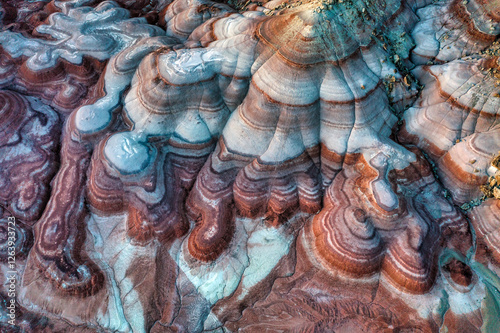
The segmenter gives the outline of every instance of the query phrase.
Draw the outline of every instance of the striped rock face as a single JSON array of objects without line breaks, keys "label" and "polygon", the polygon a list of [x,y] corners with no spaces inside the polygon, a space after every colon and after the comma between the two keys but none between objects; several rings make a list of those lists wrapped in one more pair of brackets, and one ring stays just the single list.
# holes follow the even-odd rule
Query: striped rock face
[{"label": "striped rock face", "polygon": [[[500,72],[498,39],[500,5],[494,1],[357,0],[331,1],[212,2],[207,0],[137,1],[54,0],[50,1],[4,1],[0,6],[0,147],[0,264],[8,272],[13,247],[18,256],[19,275],[16,324],[26,331],[183,332],[270,331],[363,332],[493,332],[498,328],[500,273],[500,174],[495,157],[500,149]],[[8,299],[8,289],[0,289],[1,298]],[[10,323],[0,321],[0,328],[9,330]]]},{"label": "striped rock face", "polygon": [[412,53],[412,61],[416,64],[425,64],[430,61],[439,63],[452,61],[462,57],[480,53],[489,47],[496,39],[500,32],[498,4],[494,1],[477,0],[479,1],[450,1],[437,3],[418,10],[417,14],[421,20],[415,27],[412,33],[416,46]]},{"label": "striped rock face", "polygon": [[[460,243],[470,244],[467,224],[458,210],[442,197],[441,189],[434,180],[431,169],[421,155],[416,162],[400,170],[396,169],[389,171],[380,166],[380,154],[369,163],[362,157],[355,158],[354,164],[346,166],[325,193],[325,205],[322,211],[313,218],[311,229],[315,252],[321,263],[330,269],[337,270],[353,277],[368,277],[379,273],[397,287],[411,293],[424,293],[429,291],[433,285],[436,277],[436,256],[440,241],[449,242],[448,247],[464,250],[468,246]],[[384,183],[383,176],[387,173],[388,182]],[[444,238],[442,233],[455,236]],[[396,190],[391,193],[391,188]]]},{"label": "striped rock face", "polygon": [[486,182],[491,161],[498,151],[500,137],[498,116],[500,103],[497,92],[498,70],[498,58],[487,56],[483,58],[471,58],[456,60],[447,64],[423,67],[420,74],[425,85],[421,96],[411,108],[406,111],[403,119],[405,124],[399,135],[402,140],[414,143],[428,153],[432,160],[438,164],[438,171],[446,188],[449,188],[456,202],[463,203],[481,196],[480,186]]}]

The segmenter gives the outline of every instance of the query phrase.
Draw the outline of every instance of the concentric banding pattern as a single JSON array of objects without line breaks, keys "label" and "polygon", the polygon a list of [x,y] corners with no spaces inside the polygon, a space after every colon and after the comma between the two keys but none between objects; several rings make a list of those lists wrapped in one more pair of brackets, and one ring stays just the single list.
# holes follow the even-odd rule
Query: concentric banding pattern
[{"label": "concentric banding pattern", "polygon": [[49,107],[44,105],[32,97],[27,97],[12,91],[5,90],[0,92],[0,129],[2,133],[0,140],[0,153],[4,157],[0,161],[0,203],[11,211],[15,217],[32,224],[41,215],[49,196],[49,184],[57,169],[56,160],[56,150],[58,146],[60,121],[56,113]]},{"label": "concentric banding pattern", "polygon": [[[0,19],[10,25],[0,35],[0,164],[0,205],[19,220],[19,252],[31,247],[28,232],[33,224],[34,240],[23,279],[23,304],[63,323],[78,323],[78,328],[117,331],[200,331],[269,329],[315,331],[434,331],[440,328],[473,330],[480,325],[485,289],[474,261],[490,268],[499,262],[498,206],[492,198],[466,212],[459,210],[479,204],[480,190],[500,146],[499,117],[498,8],[483,0],[460,1],[392,0],[233,2],[231,6],[206,0],[144,1],[57,0],[36,5],[44,11],[37,17],[25,12],[30,6],[7,0],[0,5]],[[477,233],[477,256],[471,256],[472,238],[466,213]],[[467,259],[442,262],[443,252]],[[6,237],[0,223],[0,246]]]},{"label": "concentric banding pattern", "polygon": [[0,221],[0,261],[13,263],[15,264],[17,260],[25,259],[29,252],[33,244],[33,236],[29,227],[13,217],[4,216]]}]

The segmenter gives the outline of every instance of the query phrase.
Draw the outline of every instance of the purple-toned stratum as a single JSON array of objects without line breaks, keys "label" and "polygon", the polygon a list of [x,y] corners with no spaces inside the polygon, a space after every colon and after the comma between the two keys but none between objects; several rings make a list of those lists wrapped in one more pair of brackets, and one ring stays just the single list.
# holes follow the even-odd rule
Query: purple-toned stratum
[{"label": "purple-toned stratum", "polygon": [[500,333],[500,0],[130,0],[1,0],[0,13],[0,332],[38,333],[287,332],[334,333]]}]

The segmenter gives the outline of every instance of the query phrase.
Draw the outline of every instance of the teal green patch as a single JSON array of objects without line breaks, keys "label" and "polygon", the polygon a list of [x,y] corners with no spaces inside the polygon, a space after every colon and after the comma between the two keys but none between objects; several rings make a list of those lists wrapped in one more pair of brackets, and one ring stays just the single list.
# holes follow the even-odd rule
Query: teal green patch
[{"label": "teal green patch", "polygon": [[495,289],[496,289],[497,294],[499,292],[500,288],[500,278],[492,271],[482,264],[477,262],[472,261],[472,262],[467,263],[474,271],[479,276],[482,281],[486,286],[490,286]]},{"label": "teal green patch", "polygon": [[[441,320],[439,321],[442,323],[444,322],[444,318],[446,313],[450,307],[449,301],[449,297],[448,293],[444,290],[442,290],[442,296],[440,300],[439,306],[437,310],[439,316]],[[447,332],[447,328],[445,331],[442,330],[446,328],[444,325],[439,332]]]},{"label": "teal green patch", "polygon": [[482,303],[481,309],[481,313],[483,318],[483,324],[481,328],[481,332],[486,333],[491,333],[500,332],[500,302],[499,293],[497,289],[492,288],[487,285],[486,291],[486,295]]},{"label": "teal green patch", "polygon": [[[486,333],[496,333],[500,332],[500,277],[481,263],[476,262],[472,259],[474,251],[469,251],[468,255],[464,256],[454,250],[445,248],[439,259],[439,264],[441,267],[452,259],[458,260],[468,265],[479,278],[481,282],[485,285],[486,295],[481,306],[481,314],[483,318],[483,324],[481,328],[481,332]],[[443,318],[447,310],[445,302],[448,298],[442,297],[438,312],[442,319]]]}]

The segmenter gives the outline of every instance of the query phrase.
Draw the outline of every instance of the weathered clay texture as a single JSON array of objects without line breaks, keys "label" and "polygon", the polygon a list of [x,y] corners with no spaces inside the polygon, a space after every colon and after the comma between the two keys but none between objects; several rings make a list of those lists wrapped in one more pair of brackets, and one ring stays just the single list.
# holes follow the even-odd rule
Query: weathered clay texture
[{"label": "weathered clay texture", "polygon": [[[6,278],[11,248],[16,248],[18,275],[16,327],[9,324],[6,308],[0,311],[0,331],[31,332],[500,332],[500,193],[500,59],[500,5],[497,1],[355,0],[329,0],[252,2],[195,0],[121,1],[68,0],[8,1],[0,4],[0,276]],[[7,303],[7,289],[2,288],[0,296]],[[15,217],[15,231],[7,228]],[[15,233],[15,245],[7,240]]]}]

